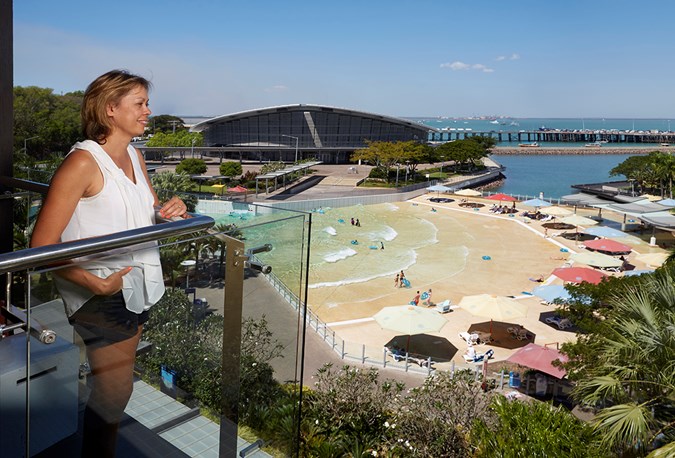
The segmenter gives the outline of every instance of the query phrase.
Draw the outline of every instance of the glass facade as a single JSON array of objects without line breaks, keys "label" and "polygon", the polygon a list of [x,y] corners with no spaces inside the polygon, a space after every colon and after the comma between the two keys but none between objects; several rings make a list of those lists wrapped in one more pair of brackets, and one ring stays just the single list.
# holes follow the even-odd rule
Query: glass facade
[{"label": "glass facade", "polygon": [[[284,150],[295,149],[297,136],[297,143],[301,158],[320,155],[325,158],[327,152],[331,153],[331,162],[345,162],[352,151],[366,146],[366,141],[427,141],[429,128],[405,120],[335,108],[317,106],[295,105],[293,106],[272,108],[225,116],[195,126],[195,130],[203,131],[206,146],[242,147],[245,156],[245,151],[258,148],[267,151],[279,148]],[[259,158],[258,153],[254,153],[251,158]]]}]

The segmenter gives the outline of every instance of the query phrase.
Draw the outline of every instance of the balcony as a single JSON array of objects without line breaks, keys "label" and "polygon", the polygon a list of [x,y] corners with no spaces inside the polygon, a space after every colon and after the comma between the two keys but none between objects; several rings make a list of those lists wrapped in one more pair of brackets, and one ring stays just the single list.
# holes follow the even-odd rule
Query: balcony
[{"label": "balcony", "polygon": [[[298,428],[302,398],[302,346],[304,338],[304,305],[309,239],[310,214],[230,202],[208,202],[192,219],[162,222],[152,227],[43,248],[19,250],[0,255],[0,273],[6,274],[8,300],[1,309],[4,323],[0,325],[0,427],[3,431],[1,444],[5,456],[78,456],[82,435],[83,412],[89,393],[90,374],[83,343],[68,321],[54,278],[65,261],[80,263],[110,259],[121,252],[137,254],[153,241],[158,242],[167,293],[151,311],[137,353],[133,391],[121,423],[116,456],[270,456],[263,449],[266,444],[289,456],[298,455]],[[41,194],[16,191],[12,198],[22,226],[30,225],[39,208]],[[269,432],[269,412],[284,407],[288,426],[282,436]]]}]

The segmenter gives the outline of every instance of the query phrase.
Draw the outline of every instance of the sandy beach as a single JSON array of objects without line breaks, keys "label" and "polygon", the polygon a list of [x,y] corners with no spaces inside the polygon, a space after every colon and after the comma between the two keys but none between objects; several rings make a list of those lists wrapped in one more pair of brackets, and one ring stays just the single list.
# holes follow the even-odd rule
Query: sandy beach
[{"label": "sandy beach", "polygon": [[[418,290],[433,289],[432,301],[437,303],[448,299],[455,305],[465,296],[487,293],[493,295],[513,297],[527,305],[527,316],[516,320],[512,324],[521,325],[531,332],[537,344],[559,344],[576,338],[573,330],[562,331],[544,322],[544,318],[551,315],[554,310],[553,306],[542,304],[538,298],[527,294],[540,284],[531,280],[543,275],[546,284],[564,284],[561,280],[550,275],[554,268],[564,266],[571,253],[584,250],[575,240],[569,240],[555,235],[558,231],[550,230],[546,232],[541,223],[518,216],[495,215],[487,210],[495,202],[483,199],[471,199],[487,204],[478,211],[460,207],[457,201],[450,203],[432,203],[428,199],[436,194],[429,194],[397,204],[401,212],[431,221],[438,229],[438,243],[418,250],[417,262],[404,272],[413,285],[410,289],[394,288],[394,278],[380,278],[347,286],[335,286],[310,289],[309,298],[310,307],[345,344],[345,351],[352,356],[360,356],[365,352],[366,357],[382,361],[382,347],[398,333],[382,329],[371,317],[384,307],[407,304]],[[462,356],[467,346],[457,333],[468,330],[473,323],[488,322],[490,318],[475,316],[460,308],[455,308],[445,316],[448,322],[438,333],[429,333],[432,337],[425,345],[442,345],[449,348],[445,353],[457,364],[465,364]],[[448,265],[440,247],[456,242],[458,224],[464,228],[464,243],[469,250],[461,269]],[[649,267],[633,260],[637,253],[661,252],[665,250],[648,245],[649,235],[632,234],[619,240],[635,248],[627,260],[639,270]],[[524,345],[529,341],[517,342],[502,342],[497,345],[479,345],[478,352],[491,348],[495,351],[494,361],[504,360],[517,349],[513,344]],[[620,215],[603,212],[604,223],[622,221]],[[597,216],[597,210],[580,209],[578,213],[585,216]],[[450,363],[445,362],[434,365],[439,369],[448,368]]]}]

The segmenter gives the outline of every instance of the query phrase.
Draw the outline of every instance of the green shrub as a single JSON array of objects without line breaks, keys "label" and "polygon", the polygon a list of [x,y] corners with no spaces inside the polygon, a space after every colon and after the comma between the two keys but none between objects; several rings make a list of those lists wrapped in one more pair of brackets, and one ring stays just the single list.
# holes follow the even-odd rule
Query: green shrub
[{"label": "green shrub", "polygon": [[226,176],[234,176],[241,175],[243,170],[240,162],[232,161],[226,161],[221,164],[219,168],[220,174]]},{"label": "green shrub", "polygon": [[207,169],[206,163],[201,159],[192,158],[188,158],[180,162],[176,167],[176,173],[185,173],[189,175],[196,175],[206,173]]}]

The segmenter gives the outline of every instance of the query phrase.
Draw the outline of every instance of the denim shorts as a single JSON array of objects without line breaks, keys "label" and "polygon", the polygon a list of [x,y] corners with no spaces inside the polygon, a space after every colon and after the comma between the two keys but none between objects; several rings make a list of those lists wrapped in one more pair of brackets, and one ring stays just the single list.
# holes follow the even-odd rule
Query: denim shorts
[{"label": "denim shorts", "polygon": [[86,345],[104,346],[123,341],[136,335],[140,325],[148,321],[148,310],[138,314],[127,309],[122,293],[120,292],[110,296],[95,296],[88,301],[69,318],[70,323],[81,337]]}]

